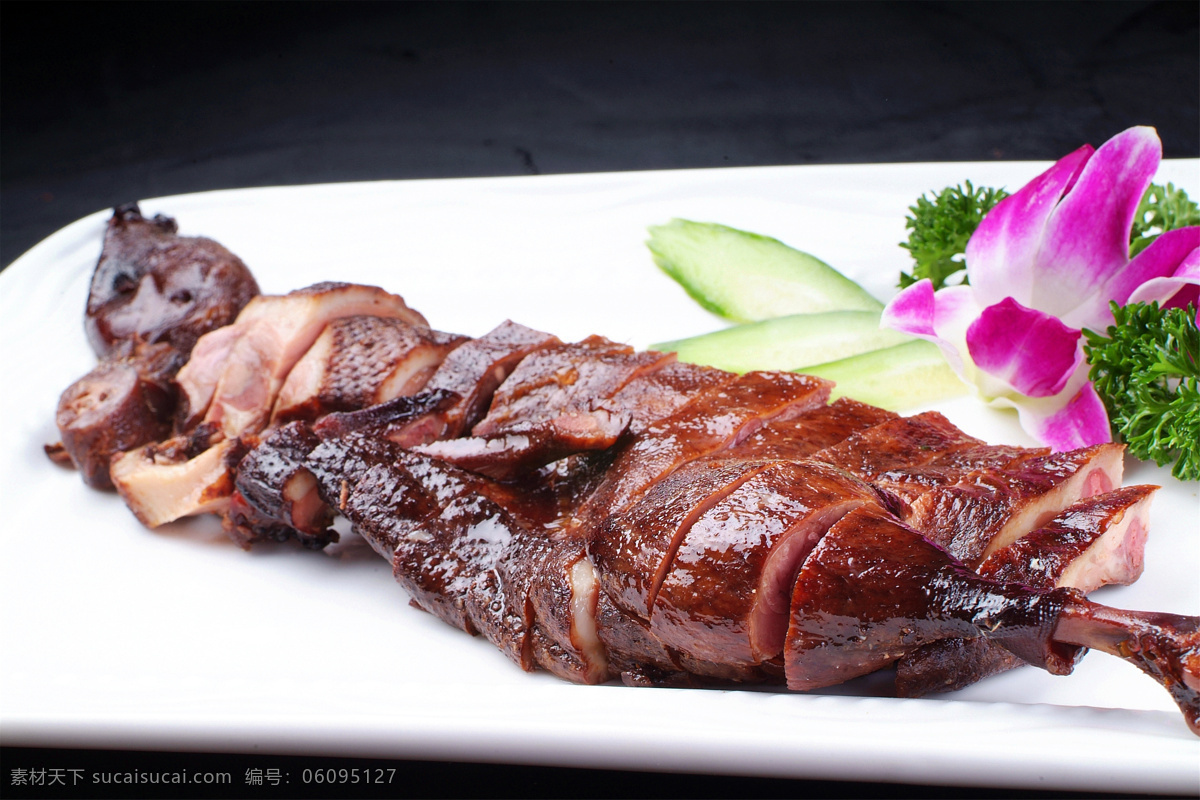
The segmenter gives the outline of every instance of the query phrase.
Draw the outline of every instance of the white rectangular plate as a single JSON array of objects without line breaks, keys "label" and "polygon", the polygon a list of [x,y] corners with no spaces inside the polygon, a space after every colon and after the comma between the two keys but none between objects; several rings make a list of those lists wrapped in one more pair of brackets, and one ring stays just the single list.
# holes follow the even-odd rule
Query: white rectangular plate
[{"label": "white rectangular plate", "polygon": [[[1189,734],[1167,694],[1131,666],[1093,653],[1066,679],[1023,668],[953,694],[913,701],[887,697],[887,680],[865,680],[822,694],[577,686],[521,671],[483,640],[471,638],[410,607],[385,563],[361,547],[341,547],[334,556],[275,546],[244,553],[226,540],[213,519],[187,521],[152,532],[139,525],[115,495],[87,490],[76,474],[50,464],[41,446],[58,439],[53,420],[58,394],[95,363],[82,331],[82,311],[108,213],[100,211],[52,235],[0,274],[0,336],[6,389],[0,393],[0,486],[7,501],[0,575],[0,727],[5,744],[326,754],[1021,787],[1186,792],[1197,790],[1200,740]],[[919,194],[964,180],[1016,189],[1046,164],[960,164],[767,168],[352,184],[227,191],[143,201],[143,212],[176,216],[183,234],[212,236],[243,257],[267,293],[281,293],[325,279],[373,283],[401,294],[438,328],[479,336],[507,317],[573,340],[596,332],[640,347],[720,327],[654,267],[643,244],[647,226],[676,217],[716,221],[774,236],[834,264],[884,300],[909,262],[901,247],[906,209]],[[1152,466],[1129,463],[1126,482],[1163,484],[1154,507],[1145,575],[1135,586],[1098,591],[1102,602],[1138,609],[1200,614],[1200,538],[1197,489]],[[965,430],[995,442],[1031,444],[1011,416],[965,398],[938,406]],[[1200,195],[1196,160],[1165,162],[1158,176]]]}]

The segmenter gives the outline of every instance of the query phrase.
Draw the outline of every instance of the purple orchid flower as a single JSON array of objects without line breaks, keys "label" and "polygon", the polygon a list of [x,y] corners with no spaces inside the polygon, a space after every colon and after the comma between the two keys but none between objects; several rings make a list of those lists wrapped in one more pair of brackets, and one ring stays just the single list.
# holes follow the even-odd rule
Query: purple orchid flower
[{"label": "purple orchid flower", "polygon": [[934,290],[928,278],[897,294],[883,312],[883,325],[938,343],[952,368],[991,405],[1016,407],[1023,428],[1041,442],[1059,451],[1112,440],[1106,409],[1088,379],[1081,328],[1103,331],[1114,322],[1108,302],[1158,302],[1171,306],[1195,299],[1200,279],[1200,226],[1164,232],[1131,261],[1130,238],[1135,212],[1161,161],[1161,143],[1153,127],[1135,127],[1118,134],[1096,150],[1086,145],[1063,158],[987,214],[968,243],[965,256],[969,284]]}]

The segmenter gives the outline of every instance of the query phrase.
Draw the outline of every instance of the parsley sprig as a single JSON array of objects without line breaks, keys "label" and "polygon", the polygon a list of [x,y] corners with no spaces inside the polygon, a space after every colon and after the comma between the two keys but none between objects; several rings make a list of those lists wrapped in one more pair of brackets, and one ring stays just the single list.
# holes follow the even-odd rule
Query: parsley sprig
[{"label": "parsley sprig", "polygon": [[1108,327],[1106,336],[1086,329],[1084,351],[1091,367],[1089,376],[1106,406],[1115,435],[1128,444],[1129,452],[1137,458],[1154,461],[1161,466],[1174,461],[1172,475],[1183,480],[1200,480],[1200,335],[1196,323],[1196,307],[1160,309],[1158,304],[1133,303],[1123,307],[1111,303],[1116,324]]},{"label": "parsley sprig", "polygon": [[986,187],[975,188],[969,180],[963,185],[949,187],[934,193],[932,199],[923,195],[909,208],[910,214],[906,219],[906,227],[910,232],[908,240],[899,245],[909,251],[914,261],[913,273],[901,273],[898,286],[902,289],[925,278],[932,279],[934,290],[950,285],[968,282],[965,273],[953,284],[947,281],[965,269],[963,257],[967,243],[985,214],[1009,195],[1005,190]]}]

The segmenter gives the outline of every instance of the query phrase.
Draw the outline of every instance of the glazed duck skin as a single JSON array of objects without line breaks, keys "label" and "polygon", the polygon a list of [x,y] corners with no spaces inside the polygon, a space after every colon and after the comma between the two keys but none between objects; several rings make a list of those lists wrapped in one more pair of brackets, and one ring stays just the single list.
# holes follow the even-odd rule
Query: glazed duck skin
[{"label": "glazed duck skin", "polygon": [[915,531],[897,522],[881,508],[862,507],[848,514],[832,527],[804,564],[795,584],[784,656],[789,689],[808,690],[834,685],[881,669],[920,646],[939,639],[988,636],[1027,661],[1056,674],[1068,674],[1083,650],[1053,641],[1052,634],[1060,612],[1075,595],[1065,588],[1039,592],[1014,584],[998,584],[982,578]]}]

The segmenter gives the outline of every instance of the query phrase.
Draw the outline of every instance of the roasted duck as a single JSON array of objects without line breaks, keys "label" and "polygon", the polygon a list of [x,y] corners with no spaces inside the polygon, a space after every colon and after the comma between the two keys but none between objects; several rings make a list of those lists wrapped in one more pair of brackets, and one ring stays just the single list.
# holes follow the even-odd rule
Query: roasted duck
[{"label": "roasted duck", "polygon": [[[829,382],[792,373],[732,373],[677,362],[671,354],[638,351],[596,336],[572,344],[510,322],[476,339],[435,331],[399,297],[372,287],[324,283],[280,297],[250,296],[234,281],[228,309],[206,332],[162,314],[162,304],[138,305],[134,320],[106,328],[107,353],[136,354],[131,365],[109,357],[89,378],[123,386],[119,402],[85,403],[78,385],[64,392],[58,416],[64,447],[92,486],[113,485],[142,522],[153,527],[190,514],[217,512],[238,544],[289,540],[318,550],[339,538],[332,524],[339,515],[385,559],[415,604],[467,633],[483,635],[523,669],[545,669],[571,681],[663,685],[756,682],[813,690],[896,665],[898,691],[909,696],[955,688],[1024,662],[1066,675],[1088,647],[1134,662],[1171,691],[1192,729],[1200,734],[1200,619],[1120,611],[1089,602],[1084,593],[1106,583],[1130,583],[1140,575],[1152,486],[1121,487],[1122,447],[1109,444],[1066,453],[988,444],[965,434],[936,412],[904,417],[846,399],[829,404]],[[112,249],[131,212],[117,209],[97,275],[115,260]],[[122,431],[128,418],[153,418],[134,435],[86,438],[79,429]],[[161,368],[150,355],[165,342],[172,349]]]}]

